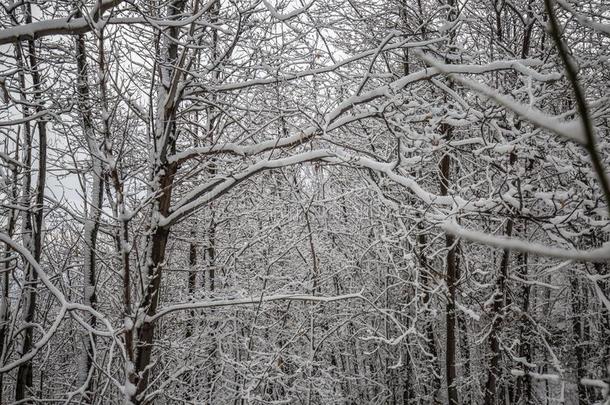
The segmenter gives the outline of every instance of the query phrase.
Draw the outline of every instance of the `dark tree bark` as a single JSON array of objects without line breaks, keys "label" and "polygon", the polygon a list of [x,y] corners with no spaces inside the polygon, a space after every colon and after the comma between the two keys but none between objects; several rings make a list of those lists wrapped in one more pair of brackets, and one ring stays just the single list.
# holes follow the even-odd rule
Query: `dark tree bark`
[{"label": "dark tree bark", "polygon": [[[448,249],[446,257],[446,283],[448,291],[447,293],[446,316],[446,333],[445,362],[447,385],[447,400],[450,405],[459,405],[459,399],[457,385],[457,355],[456,310],[457,269],[456,262],[456,238],[448,233],[445,236],[445,244]],[[441,159],[439,166],[440,176],[439,180],[440,184],[439,191],[441,196],[448,196],[451,170],[451,157],[447,151]],[[457,12],[455,0],[447,0],[448,12],[447,21],[454,21],[457,17]],[[453,128],[447,124],[443,124],[441,129],[446,141],[449,142],[453,136]],[[449,45],[454,46],[455,31],[450,33]],[[446,63],[452,63],[451,59],[446,58]]]},{"label": "dark tree bark", "polygon": [[[93,119],[91,113],[91,105],[88,72],[87,54],[84,35],[77,35],[76,43],[77,81],[78,103],[85,137],[91,158],[93,170],[92,177],[91,196],[83,232],[85,247],[83,270],[83,303],[95,309],[97,305],[96,286],[96,270],[97,240],[103,201],[104,183],[104,176],[102,166],[102,157],[95,140]],[[84,342],[85,350],[82,361],[79,379],[81,384],[85,382],[92,368],[94,351],[92,341],[95,337],[84,336]],[[93,393],[93,379],[90,378],[85,390],[84,399],[89,402]],[[93,330],[96,326],[96,318],[88,314],[88,322]]]},{"label": "dark tree bark", "polygon": [[[193,228],[191,230],[191,239],[189,243],[189,254],[188,265],[189,267],[187,285],[187,292],[189,297],[192,297],[196,290],[197,284],[197,247],[196,240],[197,234],[195,228],[198,225],[193,225]],[[190,319],[186,322],[186,328],[185,337],[192,337],[193,321],[195,315],[195,311],[191,309],[190,314]]]},{"label": "dark tree bark", "polygon": [[[457,371],[456,304],[455,306],[457,279],[456,256],[456,251],[455,236],[446,233],[445,242],[448,251],[446,257],[446,283],[448,288],[446,310],[446,339],[445,354],[448,403],[451,405],[455,405],[459,404],[458,392],[456,383]],[[451,165],[451,157],[446,153],[442,158],[440,164],[440,195],[444,196],[448,195],[448,188]],[[448,140],[451,136],[451,129],[447,127],[445,133]]]},{"label": "dark tree bark", "polygon": [[[31,210],[31,232],[30,241],[31,251],[36,262],[40,263],[42,248],[42,238],[44,215],[44,196],[46,179],[47,135],[46,121],[43,117],[37,121],[38,138],[37,179],[35,198],[35,203]],[[20,353],[22,357],[31,350],[33,343],[33,329],[31,325],[34,321],[36,306],[38,275],[29,264],[26,269],[26,278],[24,282],[24,291],[25,297],[23,309],[23,320],[26,325],[23,332],[23,340]],[[36,48],[34,40],[27,41],[29,66],[31,73],[31,78],[34,90],[35,113],[42,113],[43,109],[41,98],[42,88]],[[19,365],[16,383],[15,400],[22,400],[28,397],[33,387],[33,377],[32,360],[28,360]],[[24,4],[26,25],[32,22],[30,2]],[[29,231],[29,225],[26,225],[26,232]],[[31,143],[27,149],[31,150]]]},{"label": "dark tree bark", "polygon": [[[138,312],[142,312],[149,316],[153,316],[156,312],[160,301],[162,268],[165,258],[166,248],[170,231],[170,226],[160,226],[157,221],[169,214],[174,178],[177,168],[177,164],[168,162],[167,158],[169,154],[175,152],[176,134],[176,111],[178,106],[175,101],[166,103],[166,97],[171,97],[176,90],[172,82],[180,72],[173,68],[178,56],[178,45],[177,40],[180,28],[173,26],[168,29],[166,40],[167,54],[161,56],[163,62],[159,68],[160,72],[160,102],[155,132],[155,151],[158,157],[152,173],[153,194],[158,195],[153,205],[153,211],[158,213],[160,217],[153,216],[150,227],[151,235],[148,241],[147,254],[148,259],[145,272],[147,283],[145,287],[144,295],[138,307]],[[155,323],[145,319],[136,331],[138,344],[136,348],[135,359],[135,369],[132,378],[136,385],[136,391],[130,400],[135,404],[141,404],[142,396],[148,388],[148,383],[155,328]],[[168,18],[172,19],[182,13],[186,4],[186,0],[175,0],[168,4],[167,12]]]},{"label": "dark tree bark", "polygon": [[[501,375],[501,366],[500,368],[501,353],[499,335],[504,314],[506,290],[506,285],[510,256],[510,250],[504,248],[502,256],[496,284],[491,312],[492,320],[491,329],[489,335],[490,360],[485,391],[485,398],[484,403],[487,405],[493,405],[497,403],[504,404],[504,397],[497,395],[497,387],[498,379]],[[513,220],[508,218],[506,226],[505,235],[508,237],[512,236],[513,226]]]},{"label": "dark tree bark", "polygon": [[[576,362],[576,370],[577,382],[586,377],[585,348],[586,343],[584,333],[584,324],[582,316],[584,309],[583,303],[586,290],[581,288],[580,284],[576,276],[572,276],[570,282],[571,307],[572,311],[572,340],[574,347],[574,351]],[[589,403],[586,387],[582,384],[577,384],[578,402],[579,405],[585,405]]]}]

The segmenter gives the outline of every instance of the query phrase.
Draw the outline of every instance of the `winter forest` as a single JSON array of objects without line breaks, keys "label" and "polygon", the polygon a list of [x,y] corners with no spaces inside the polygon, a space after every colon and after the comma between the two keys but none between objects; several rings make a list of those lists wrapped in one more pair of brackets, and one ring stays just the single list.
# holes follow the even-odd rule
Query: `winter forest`
[{"label": "winter forest", "polygon": [[610,404],[610,0],[0,0],[0,404],[448,404]]}]

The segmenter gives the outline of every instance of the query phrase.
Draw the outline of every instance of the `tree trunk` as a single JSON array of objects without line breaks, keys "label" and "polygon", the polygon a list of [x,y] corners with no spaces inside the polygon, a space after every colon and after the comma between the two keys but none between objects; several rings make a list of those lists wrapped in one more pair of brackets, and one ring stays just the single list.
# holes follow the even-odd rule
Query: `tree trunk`
[{"label": "tree trunk", "polygon": [[[96,248],[100,217],[103,201],[104,179],[102,167],[102,156],[97,146],[91,113],[91,104],[88,77],[87,55],[84,35],[78,35],[76,42],[76,56],[78,72],[77,86],[78,96],[78,102],[84,133],[90,155],[93,170],[90,203],[87,211],[83,234],[85,244],[83,266],[83,303],[95,309],[97,305],[96,290]],[[91,378],[87,384],[92,367],[94,349],[92,345],[93,336],[85,335],[84,340],[85,351],[82,355],[79,373],[79,381],[81,385],[86,384],[84,398],[88,402],[92,401],[93,387]],[[88,321],[93,330],[96,326],[96,318],[89,314]]]},{"label": "tree trunk", "polygon": [[[31,232],[30,248],[35,261],[40,263],[42,248],[42,238],[44,214],[44,196],[46,176],[46,153],[47,141],[46,122],[44,118],[37,121],[39,148],[38,159],[38,169],[35,202],[31,214],[33,218]],[[23,341],[19,355],[23,356],[31,350],[33,343],[33,329],[31,325],[34,321],[36,306],[38,276],[31,265],[26,265],[26,278],[24,282],[24,292],[25,296],[23,310],[23,321],[26,325],[23,332]],[[42,89],[35,43],[31,40],[27,42],[32,83],[34,88],[34,100],[36,113],[41,113],[43,108],[40,98]],[[32,360],[28,360],[19,365],[16,383],[15,400],[23,400],[28,396],[33,386]],[[25,24],[30,24],[32,20],[30,3],[25,3]]]},{"label": "tree trunk", "polygon": [[[576,276],[571,276],[570,285],[572,317],[572,340],[574,347],[574,352],[576,360],[576,375],[579,382],[586,377],[585,362],[585,345],[583,329],[584,329],[582,314],[585,308],[582,304],[584,291],[580,286]],[[581,383],[577,384],[578,402],[579,405],[585,405],[589,403],[585,386]]]},{"label": "tree trunk", "polygon": [[[157,117],[154,130],[155,154],[155,160],[151,182],[153,195],[158,195],[153,204],[150,227],[151,236],[148,241],[146,254],[147,260],[145,275],[147,280],[143,297],[138,307],[136,317],[145,316],[153,316],[156,312],[159,303],[161,290],[162,267],[165,260],[165,252],[171,226],[160,226],[158,221],[169,214],[174,176],[178,166],[174,163],[167,163],[168,154],[175,152],[176,132],[176,113],[177,105],[175,100],[166,100],[170,95],[172,81],[176,79],[173,75],[176,71],[173,67],[177,60],[178,54],[178,45],[176,40],[180,30],[180,26],[173,26],[168,29],[167,36],[162,36],[165,42],[160,53],[163,62],[159,68],[158,105]],[[155,323],[144,319],[136,331],[138,342],[135,355],[135,369],[131,378],[135,383],[136,389],[129,399],[135,404],[141,403],[142,396],[148,388],[148,382],[155,327]],[[172,19],[181,14],[186,4],[186,0],[175,0],[167,5],[168,18]]]},{"label": "tree trunk", "polygon": [[[433,322],[429,319],[425,319],[423,327],[425,332],[427,354],[429,358],[427,362],[427,374],[432,377],[431,386],[425,385],[426,392],[430,392],[431,395],[436,396],[442,384],[438,368],[438,354],[435,341],[434,329]],[[428,264],[427,259],[423,251],[427,245],[427,239],[422,229],[418,236],[419,254],[419,260],[422,271],[422,282],[424,290],[422,303],[427,309],[431,301],[431,296],[428,289],[431,288],[432,281],[428,274]]]},{"label": "tree trunk", "polygon": [[[459,401],[456,377],[457,379],[456,310],[456,294],[457,280],[456,253],[456,241],[454,236],[448,233],[445,236],[445,245],[448,250],[446,257],[446,269],[447,301],[445,315],[446,313],[446,343],[445,364],[447,384],[447,400],[450,405],[458,405]],[[439,190],[441,196],[447,196],[448,194],[451,169],[451,158],[447,151],[443,156],[440,163],[440,176],[439,180],[440,184]],[[455,0],[447,0],[448,12],[447,20],[451,22],[457,18],[457,13]],[[450,125],[443,124],[441,129],[445,139],[448,143],[451,139],[453,134],[453,129]],[[449,39],[449,45],[452,46],[455,38],[455,32],[451,31]],[[445,63],[452,63],[452,60],[447,58]]]},{"label": "tree trunk", "polygon": [[[519,338],[520,342],[519,351],[519,356],[530,364],[532,358],[531,335],[529,330],[531,325],[526,315],[530,313],[530,301],[531,289],[530,285],[526,283],[521,290],[521,307],[522,315],[520,318],[520,323]],[[532,389],[531,378],[526,375],[520,379],[517,388],[517,392],[518,398],[523,398],[526,404],[531,403],[532,399]],[[527,282],[528,274],[528,255],[521,252],[518,256],[518,261],[520,265],[520,277]],[[523,232],[524,236],[528,233]]]},{"label": "tree trunk", "polygon": [[[189,243],[189,256],[188,263],[189,267],[187,285],[188,298],[192,299],[197,287],[197,260],[196,227],[198,225],[194,225],[191,229],[191,239]],[[189,310],[190,317],[186,325],[185,337],[191,337],[196,312],[193,310]]]},{"label": "tree trunk", "polygon": [[[9,280],[14,266],[13,262],[10,258],[12,250],[8,245],[3,256],[4,265],[1,284],[2,295],[0,299],[0,367],[4,365],[5,347],[10,328],[10,303],[9,296],[11,286]],[[10,203],[16,206],[19,198],[18,181],[19,170],[17,165],[13,165],[11,172],[11,178],[12,182],[10,198]],[[18,211],[11,207],[8,212],[6,231],[9,238],[13,237],[16,227],[18,216]],[[20,143],[19,135],[15,143],[15,161],[19,162]],[[0,403],[8,402],[3,400],[3,379],[4,373],[0,373]],[[29,123],[27,126],[29,133]]]},{"label": "tree trunk", "polygon": [[[484,404],[491,405],[504,402],[504,396],[497,396],[497,382],[501,373],[500,364],[501,355],[499,338],[499,334],[503,316],[505,302],[506,288],[506,284],[510,254],[510,250],[504,248],[501,260],[498,278],[497,278],[491,315],[493,316],[491,328],[489,335],[489,344],[491,355],[485,389],[485,399]],[[511,237],[513,228],[513,219],[508,219],[505,233],[506,237]]]},{"label": "tree trunk", "polygon": [[[458,405],[459,401],[456,381],[457,373],[456,365],[457,361],[456,328],[456,307],[455,303],[457,278],[455,236],[446,233],[445,240],[446,249],[448,249],[446,257],[446,283],[448,288],[446,310],[446,334],[445,359],[447,386],[447,400],[450,405]],[[446,153],[442,158],[440,164],[440,195],[444,196],[448,195],[448,188],[451,165],[450,156]],[[451,139],[451,127],[445,127],[444,132],[447,139]]]},{"label": "tree trunk", "polygon": [[[146,268],[146,276],[149,281],[138,309],[138,315],[140,312],[148,316],[153,316],[156,312],[159,302],[161,287],[162,264],[165,260],[165,251],[170,229],[155,225],[155,229],[150,241],[148,249],[148,264]],[[130,398],[135,405],[141,403],[137,397],[148,389],[148,380],[153,343],[155,324],[145,319],[136,331],[138,342],[135,357],[135,374],[136,388],[135,397]],[[161,195],[156,202],[158,213],[165,216],[169,213],[173,176],[175,172],[175,165],[168,165],[164,171],[166,174],[161,177],[159,190],[163,190]]]},{"label": "tree trunk", "polygon": [[[460,354],[462,358],[463,369],[462,370],[462,385],[464,388],[465,394],[463,394],[462,402],[466,403],[470,403],[471,397],[471,393],[468,392],[468,387],[470,383],[469,379],[471,375],[471,365],[470,346],[468,329],[467,318],[465,314],[459,313],[457,316],[457,325],[459,336],[458,341]],[[456,279],[458,283],[462,276],[461,271],[461,265],[462,251],[460,242],[458,241],[455,248],[456,260]]]}]

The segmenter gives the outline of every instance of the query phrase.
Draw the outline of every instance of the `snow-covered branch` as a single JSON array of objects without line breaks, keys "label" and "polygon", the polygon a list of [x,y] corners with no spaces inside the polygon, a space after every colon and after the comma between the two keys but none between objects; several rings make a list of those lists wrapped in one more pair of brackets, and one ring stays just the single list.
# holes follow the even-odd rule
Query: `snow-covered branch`
[{"label": "snow-covered branch", "polygon": [[109,10],[123,3],[126,0],[104,0],[96,2],[96,6],[92,9],[88,18],[83,17],[77,18],[68,17],[58,19],[34,22],[0,30],[0,45],[12,43],[25,40],[33,40],[44,37],[56,35],[76,35],[91,31],[92,29],[90,21],[95,20]]},{"label": "snow-covered branch", "polygon": [[453,222],[445,222],[441,227],[446,232],[460,238],[471,241],[503,249],[508,249],[528,253],[539,256],[552,257],[562,259],[578,261],[599,262],[605,262],[610,260],[610,243],[605,244],[603,247],[586,251],[571,249],[564,249],[542,245],[534,242],[518,240],[518,239],[492,235],[467,229],[460,226]]},{"label": "snow-covered branch", "polygon": [[318,131],[314,128],[308,128],[301,132],[286,138],[281,138],[274,140],[270,140],[251,145],[239,145],[231,143],[227,143],[204,147],[192,148],[175,154],[168,158],[169,163],[174,162],[179,164],[198,156],[221,154],[227,154],[245,157],[258,155],[271,150],[289,148],[297,146],[307,142],[313,138]]},{"label": "snow-covered branch", "polygon": [[241,298],[218,300],[213,300],[198,302],[192,302],[172,305],[161,309],[154,315],[146,318],[146,322],[154,322],[160,318],[172,312],[197,309],[221,307],[243,305],[258,304],[279,301],[297,301],[321,303],[328,303],[346,300],[360,299],[365,300],[361,293],[333,296],[319,296],[300,294],[283,294],[263,296],[256,298]]}]

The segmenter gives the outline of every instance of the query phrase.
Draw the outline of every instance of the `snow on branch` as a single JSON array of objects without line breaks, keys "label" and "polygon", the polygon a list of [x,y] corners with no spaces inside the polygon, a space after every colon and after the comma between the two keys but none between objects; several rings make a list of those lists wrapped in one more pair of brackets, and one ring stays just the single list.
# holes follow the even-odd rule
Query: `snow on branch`
[{"label": "snow on branch", "polygon": [[[159,226],[165,227],[169,226],[184,219],[204,205],[226,193],[236,185],[262,171],[308,162],[319,161],[330,164],[343,165],[371,170],[384,175],[393,182],[408,189],[420,200],[436,210],[445,209],[441,214],[444,218],[452,211],[458,210],[472,212],[479,212],[492,210],[498,203],[494,198],[466,199],[457,195],[443,196],[427,191],[415,179],[410,176],[396,172],[397,162],[384,163],[362,156],[355,156],[341,149],[333,150],[317,149],[288,157],[270,160],[263,158],[241,172],[228,175],[218,176],[196,187],[177,202],[169,215],[159,221]],[[300,134],[279,140],[268,141],[250,146],[240,146],[232,144],[191,149],[175,155],[171,158],[171,162],[180,162],[198,154],[227,153],[245,156],[259,154],[273,149],[272,144],[284,147],[299,144]],[[303,132],[315,134],[309,129]]]},{"label": "snow on branch", "polygon": [[154,315],[146,318],[146,322],[153,322],[162,317],[170,313],[183,310],[187,310],[207,308],[241,305],[257,304],[278,301],[285,301],[289,300],[294,301],[314,302],[325,303],[354,299],[366,300],[361,292],[360,293],[348,294],[328,297],[299,294],[283,294],[266,296],[262,296],[258,298],[243,298],[194,302],[173,305],[162,309]]},{"label": "snow on branch", "polygon": [[524,241],[512,238],[492,235],[476,231],[466,229],[453,222],[446,222],[440,226],[445,232],[470,241],[505,249],[515,250],[540,256],[544,256],[577,261],[600,262],[604,262],[610,260],[610,243],[606,243],[600,248],[585,251],[572,249],[563,249],[544,245],[528,241]]},{"label": "snow on branch", "polygon": [[[327,127],[331,124],[346,112],[354,108],[354,106],[366,103],[382,97],[386,97],[391,98],[396,93],[413,83],[424,80],[428,80],[442,73],[449,74],[453,73],[472,74],[482,74],[500,70],[517,70],[529,72],[535,72],[528,67],[541,65],[542,61],[535,59],[523,59],[521,60],[507,60],[495,61],[485,65],[468,64],[462,65],[449,65],[439,64],[429,68],[423,69],[403,77],[389,84],[348,98],[343,101],[332,111],[326,115],[325,120]],[[551,80],[556,79],[556,75],[541,75],[537,76],[532,73],[531,78],[542,80]],[[421,52],[416,50],[415,53],[421,57],[425,58]]]},{"label": "snow on branch", "polygon": [[[558,117],[547,114],[534,108],[515,101],[512,97],[500,94],[497,90],[490,87],[482,83],[457,75],[453,65],[447,65],[437,60],[425,55],[420,54],[420,57],[427,63],[446,74],[451,80],[455,81],[484,96],[533,123],[536,126],[549,130],[558,135],[564,138],[578,143],[583,145],[587,142],[581,118],[570,121],[563,121]],[[472,73],[467,69],[461,73]],[[528,71],[520,69],[521,74]]]},{"label": "snow on branch", "polygon": [[[21,255],[36,273],[39,279],[42,283],[57,300],[60,305],[57,315],[47,330],[33,346],[29,352],[24,354],[17,359],[0,367],[0,373],[5,373],[17,367],[21,364],[34,358],[39,351],[47,345],[50,340],[57,331],[68,311],[78,310],[87,312],[101,320],[107,330],[106,332],[100,331],[95,331],[96,334],[109,337],[115,337],[115,332],[109,321],[101,314],[97,311],[89,306],[81,304],[69,302],[64,295],[52,282],[40,265],[28,250],[16,242],[8,235],[0,230],[0,242],[4,243],[16,252]],[[81,325],[86,323],[79,320]]]},{"label": "snow on branch", "polygon": [[605,24],[594,21],[584,16],[573,9],[568,3],[563,0],[556,0],[557,4],[558,4],[563,8],[573,14],[574,18],[582,25],[586,27],[602,33],[603,34],[610,36],[610,24]]},{"label": "snow on branch", "polygon": [[[413,177],[395,172],[397,162],[384,163],[365,157],[352,155],[340,149],[333,151],[322,149],[317,149],[288,157],[270,160],[263,158],[246,169],[238,173],[216,177],[205,183],[196,187],[177,202],[169,215],[159,221],[159,226],[166,227],[182,220],[206,204],[224,194],[241,182],[262,171],[308,162],[321,161],[329,164],[344,165],[360,168],[369,169],[384,175],[392,181],[410,190],[418,199],[436,209],[445,208],[444,217],[448,214],[447,209],[474,212],[488,211],[498,204],[494,198],[480,199],[465,199],[457,195],[441,196],[428,191],[421,186]],[[181,154],[174,155],[172,161],[182,161],[188,156],[193,156],[197,150],[202,154],[209,153],[232,153],[240,155],[246,151],[261,153],[274,143],[279,141],[270,141],[248,147],[241,147],[227,144],[221,147],[198,148]],[[299,136],[287,137],[281,142],[285,146],[291,144]]]},{"label": "snow on branch", "polygon": [[0,127],[6,127],[19,125],[23,123],[33,121],[41,118],[49,114],[49,110],[43,110],[36,113],[27,116],[22,118],[4,121],[0,121]]},{"label": "snow on branch", "polygon": [[428,191],[421,186],[413,177],[395,172],[397,162],[384,163],[362,156],[354,156],[340,150],[336,150],[333,157],[328,157],[323,159],[326,163],[343,164],[369,169],[384,175],[392,181],[408,189],[420,200],[436,209],[440,207],[450,208],[454,210],[459,210],[475,212],[490,210],[497,202],[493,199],[471,199],[467,200],[457,195],[442,196]]},{"label": "snow on branch", "polygon": [[324,150],[315,150],[288,157],[270,160],[261,160],[253,164],[244,171],[226,176],[214,178],[209,182],[198,187],[189,193],[176,204],[176,208],[166,217],[160,220],[159,225],[165,227],[179,221],[209,202],[224,194],[230,190],[236,185],[249,178],[259,172],[271,169],[283,167],[291,165],[319,160],[331,156],[331,152]]},{"label": "snow on branch", "polygon": [[275,7],[270,4],[267,0],[262,0],[263,3],[268,10],[274,18],[281,21],[285,21],[297,16],[302,13],[308,10],[315,2],[315,0],[313,0],[308,4],[303,7],[299,8],[288,13],[284,14],[279,13]]},{"label": "snow on branch", "polygon": [[[231,83],[226,83],[215,86],[207,86],[204,90],[206,93],[210,91],[219,92],[238,90],[246,88],[282,82],[287,82],[308,77],[336,71],[340,68],[370,56],[374,55],[380,51],[377,49],[371,49],[357,54],[340,61],[332,65],[312,69],[308,69],[298,72],[278,72],[277,76],[273,77],[256,79]],[[443,38],[437,38],[429,40],[414,42],[402,41],[386,45],[382,51],[384,52],[399,49],[406,49],[417,48],[435,44],[443,41]],[[197,73],[193,73],[193,76],[197,77]],[[202,90],[192,92],[197,93]]]},{"label": "snow on branch", "polygon": [[[529,377],[533,379],[538,380],[553,382],[569,382],[560,375],[547,373],[539,373],[527,370],[511,369],[510,371],[511,375],[518,377]],[[608,390],[608,383],[602,380],[596,379],[585,378],[581,378],[578,382],[584,386],[588,386],[602,389],[603,390]]]},{"label": "snow on branch", "polygon": [[[65,17],[65,18],[42,21],[13,27],[0,30],[0,45],[13,43],[23,40],[32,40],[47,36],[56,35],[73,35],[85,33],[92,29],[89,18],[77,18]],[[95,20],[106,11],[111,9],[123,2],[125,0],[103,0],[94,7],[90,14]]]},{"label": "snow on branch", "polygon": [[227,154],[241,156],[253,156],[273,149],[288,148],[302,144],[310,140],[317,132],[315,128],[311,127],[303,131],[289,137],[269,140],[252,145],[243,146],[238,144],[228,143],[203,147],[190,148],[182,152],[176,153],[167,160],[171,163],[176,163],[180,164],[189,159],[199,156],[215,154]]}]

